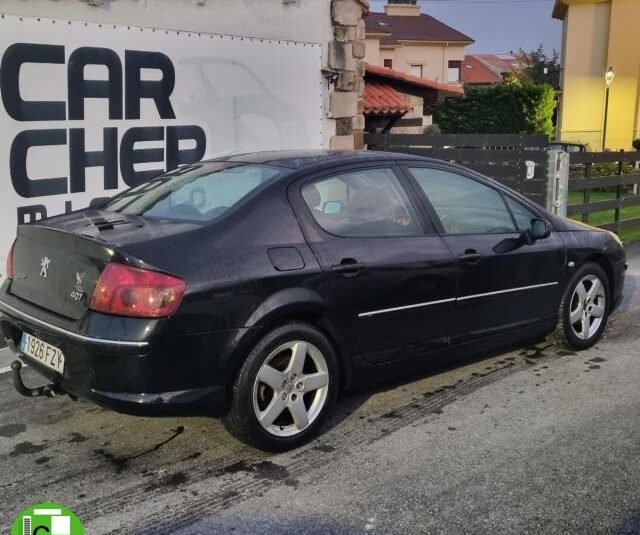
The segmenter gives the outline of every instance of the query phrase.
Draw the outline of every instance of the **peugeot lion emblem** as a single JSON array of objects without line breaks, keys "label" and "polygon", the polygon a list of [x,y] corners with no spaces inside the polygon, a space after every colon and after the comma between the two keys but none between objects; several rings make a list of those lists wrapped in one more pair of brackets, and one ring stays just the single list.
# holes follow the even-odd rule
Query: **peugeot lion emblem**
[{"label": "peugeot lion emblem", "polygon": [[43,257],[40,264],[41,268],[40,272],[40,276],[46,279],[48,275],[48,270],[51,262],[50,257],[46,256],[44,257]]},{"label": "peugeot lion emblem", "polygon": [[76,289],[80,292],[82,292],[83,288],[82,287],[84,278],[85,278],[86,273],[84,273],[76,272]]}]

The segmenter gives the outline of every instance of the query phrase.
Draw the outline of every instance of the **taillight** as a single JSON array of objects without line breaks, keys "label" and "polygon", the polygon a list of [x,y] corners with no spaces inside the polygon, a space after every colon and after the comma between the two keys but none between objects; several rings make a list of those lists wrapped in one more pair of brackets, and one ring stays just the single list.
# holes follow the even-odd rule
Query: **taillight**
[{"label": "taillight", "polygon": [[186,288],[186,283],[178,278],[154,271],[127,266],[122,264],[110,263],[105,268],[98,279],[89,308],[94,311],[121,316],[152,318],[160,318],[169,316],[175,312],[179,306]]},{"label": "taillight", "polygon": [[13,254],[15,242],[14,242],[9,251],[6,262],[6,276],[9,280],[14,278],[14,259]]}]

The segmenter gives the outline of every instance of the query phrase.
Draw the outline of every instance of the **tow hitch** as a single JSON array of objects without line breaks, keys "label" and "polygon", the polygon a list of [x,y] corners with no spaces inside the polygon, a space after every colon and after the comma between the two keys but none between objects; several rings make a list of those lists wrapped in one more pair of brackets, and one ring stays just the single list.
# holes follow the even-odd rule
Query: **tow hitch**
[{"label": "tow hitch", "polygon": [[18,360],[16,360],[11,363],[11,367],[13,374],[13,384],[16,390],[22,395],[28,397],[40,397],[38,396],[54,397],[58,394],[67,393],[58,386],[54,384],[50,384],[34,388],[27,387],[22,380],[21,373],[22,363]]}]

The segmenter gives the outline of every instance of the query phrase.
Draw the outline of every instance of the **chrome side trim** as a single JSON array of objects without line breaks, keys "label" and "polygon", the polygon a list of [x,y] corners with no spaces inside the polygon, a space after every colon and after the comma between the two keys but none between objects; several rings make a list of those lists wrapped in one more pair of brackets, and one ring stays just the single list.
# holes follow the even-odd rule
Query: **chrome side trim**
[{"label": "chrome side trim", "polygon": [[0,307],[11,313],[15,314],[25,320],[36,324],[68,337],[87,342],[106,345],[133,347],[145,347],[149,345],[148,342],[123,341],[97,338],[85,336],[77,333],[72,332],[48,323],[21,311],[1,301],[0,302]]},{"label": "chrome side trim", "polygon": [[560,283],[556,281],[556,282],[547,283],[509,289],[466,296],[435,301],[421,303],[391,308],[373,311],[358,314],[358,317],[362,318],[375,316],[381,314],[406,310],[460,301],[464,301],[477,298],[529,290],[536,289],[558,285]]},{"label": "chrome side trim", "polygon": [[454,298],[445,299],[437,301],[427,302],[404,306],[397,307],[362,313],[358,314],[358,317],[368,317],[386,313],[405,310],[447,303],[454,302],[457,300]]},{"label": "chrome side trim", "polygon": [[508,289],[480,294],[476,294],[457,298],[457,301],[463,301],[478,298],[490,296],[529,290],[536,289],[558,285],[558,282],[550,282],[552,283],[547,283],[528,286]]}]

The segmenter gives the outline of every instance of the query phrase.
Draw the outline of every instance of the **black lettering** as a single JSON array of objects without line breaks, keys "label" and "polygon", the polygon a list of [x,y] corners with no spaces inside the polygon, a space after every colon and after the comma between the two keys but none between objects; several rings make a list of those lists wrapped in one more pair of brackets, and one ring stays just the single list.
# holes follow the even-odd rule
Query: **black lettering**
[{"label": "black lettering", "polygon": [[70,177],[70,193],[82,192],[86,191],[86,167],[104,167],[104,189],[118,189],[118,176],[117,153],[118,148],[117,127],[103,128],[103,151],[86,151],[85,140],[85,130],[81,128],[73,128],[69,130]]},{"label": "black lettering", "polygon": [[63,45],[52,45],[21,43],[15,43],[7,48],[0,64],[0,90],[4,106],[9,116],[18,121],[39,121],[62,120],[66,119],[65,103],[53,101],[26,101],[22,99],[20,92],[20,74],[21,66],[26,63],[40,63],[65,64],[65,50]]},{"label": "black lettering", "polygon": [[11,180],[15,191],[21,196],[28,198],[63,194],[67,193],[67,177],[36,179],[30,179],[27,170],[27,153],[31,147],[58,145],[65,145],[67,141],[67,134],[65,129],[45,129],[43,130],[27,130],[19,133],[15,138],[11,146],[9,163]]},{"label": "black lettering", "polygon": [[17,208],[17,218],[18,224],[24,224],[33,222],[47,217],[47,210],[44,205],[38,204],[40,205],[35,205]]},{"label": "black lettering", "polygon": [[120,147],[120,169],[124,182],[131,187],[136,186],[163,172],[163,169],[157,169],[140,171],[136,171],[134,165],[138,163],[164,162],[164,150],[160,148],[134,149],[135,143],[145,141],[163,141],[164,129],[161,127],[137,127],[127,130],[123,136]]},{"label": "black lettering", "polygon": [[50,531],[48,527],[44,526],[37,526],[33,531],[33,535],[39,535],[37,534],[41,531],[47,532],[45,533],[50,533]]},{"label": "black lettering", "polygon": [[[164,54],[157,52],[135,51],[125,50],[125,113],[126,119],[140,119],[140,101],[144,98],[153,99],[161,119],[176,119],[170,100],[175,84],[175,70],[170,58]],[[161,71],[162,75],[161,79],[156,81],[141,80],[141,69],[156,69]]]},{"label": "black lettering", "polygon": [[[204,131],[201,127],[194,125],[188,126],[171,126],[167,127],[166,138],[166,169],[171,170],[176,168],[181,165],[195,163],[201,160],[205,153],[206,149],[206,136]],[[195,147],[190,149],[179,149],[179,143],[182,140],[191,140],[195,141]]]},{"label": "black lettering", "polygon": [[[109,100],[109,119],[122,119],[123,108],[122,85],[122,67],[119,56],[113,51],[109,49],[96,47],[82,47],[75,50],[71,55],[68,61],[68,94],[69,120],[84,120],[84,98],[105,98]],[[108,80],[88,80],[83,76],[86,65],[102,65],[108,68]]]}]

